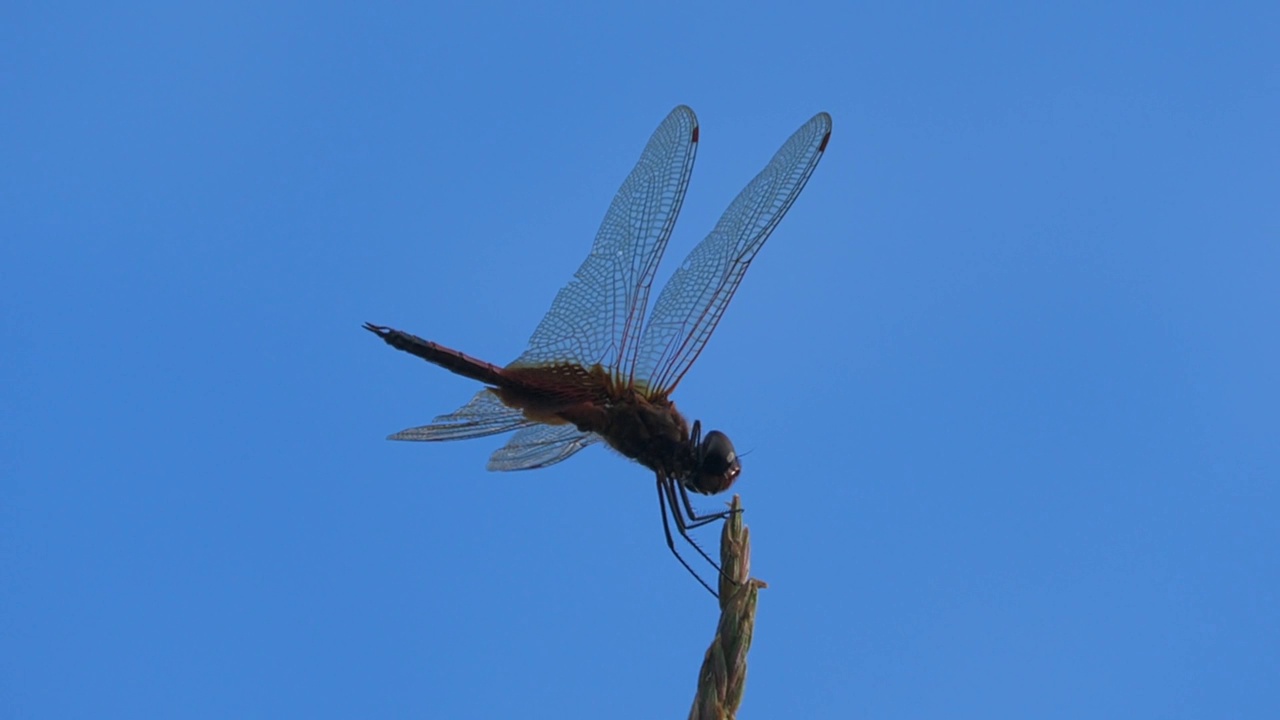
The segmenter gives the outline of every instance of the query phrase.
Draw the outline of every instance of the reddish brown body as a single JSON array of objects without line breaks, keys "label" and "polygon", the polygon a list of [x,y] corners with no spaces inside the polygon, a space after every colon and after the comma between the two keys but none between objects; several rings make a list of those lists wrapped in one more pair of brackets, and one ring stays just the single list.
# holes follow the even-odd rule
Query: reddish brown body
[{"label": "reddish brown body", "polygon": [[697,460],[688,422],[665,394],[649,396],[631,387],[620,387],[600,365],[590,369],[568,364],[532,367],[516,365],[503,368],[472,357],[461,352],[398,330],[376,326],[366,326],[392,346],[463,376],[485,383],[506,406],[520,410],[530,420],[549,425],[573,424],[579,431],[597,433],[616,451],[665,476],[689,479],[681,481],[687,488],[703,494],[714,494],[728,488],[734,477],[717,482],[700,478],[695,473]]}]

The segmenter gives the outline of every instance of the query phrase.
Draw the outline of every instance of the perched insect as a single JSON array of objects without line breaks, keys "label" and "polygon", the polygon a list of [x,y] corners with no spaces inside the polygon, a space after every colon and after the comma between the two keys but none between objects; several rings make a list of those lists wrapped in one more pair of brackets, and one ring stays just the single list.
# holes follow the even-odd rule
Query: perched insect
[{"label": "perched insect", "polygon": [[719,566],[689,537],[688,530],[724,518],[727,512],[700,515],[693,510],[687,491],[710,495],[729,489],[742,470],[730,438],[718,430],[702,434],[700,420],[690,426],[669,397],[707,342],[756,254],[800,193],[829,143],[831,116],[820,112],[793,134],[765,167],[732,202],[709,235],[695,247],[658,296],[646,324],[645,317],[653,278],[685,196],[699,137],[697,119],[689,107],[679,106],[657,127],[634,168],[614,198],[588,256],[533,333],[527,351],[504,368],[398,330],[371,324],[363,326],[394,347],[486,385],[467,405],[428,424],[391,435],[392,440],[443,441],[519,431],[489,459],[488,469],[504,471],[549,467],[600,440],[654,472],[667,545],[679,561],[708,590],[716,594],[677,551],[668,521],[667,507],[680,535],[719,571]]}]

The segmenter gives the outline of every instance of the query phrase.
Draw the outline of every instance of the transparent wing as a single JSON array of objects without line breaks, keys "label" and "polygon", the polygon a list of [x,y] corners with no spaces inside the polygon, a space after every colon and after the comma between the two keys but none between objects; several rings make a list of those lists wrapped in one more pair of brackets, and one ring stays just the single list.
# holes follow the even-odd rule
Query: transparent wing
[{"label": "transparent wing", "polygon": [[690,108],[681,105],[673,110],[652,135],[638,162],[613,199],[588,256],[569,283],[558,293],[550,310],[533,333],[528,348],[512,366],[575,363],[587,368],[597,364],[618,372],[617,377],[629,377],[635,364],[639,336],[654,274],[671,233],[685,195],[695,155],[698,131],[696,116]]},{"label": "transparent wing", "polygon": [[431,424],[404,430],[389,436],[389,440],[424,441],[443,441],[487,436],[529,427],[535,423],[524,416],[521,411],[505,406],[490,390],[486,389],[476,394],[470,402],[454,412],[436,417]]},{"label": "transparent wing", "polygon": [[651,394],[673,390],[703,348],[740,283],[750,263],[800,193],[824,152],[831,133],[831,117],[826,113],[817,114],[790,137],[765,167],[732,202],[710,234],[693,249],[658,297],[641,342],[635,377],[645,383]]},{"label": "transparent wing", "polygon": [[552,426],[539,424],[522,430],[512,437],[508,443],[493,454],[486,467],[492,471],[509,471],[541,468],[561,462],[586,447],[600,440],[600,436],[593,433],[584,433],[572,425],[562,425]]}]

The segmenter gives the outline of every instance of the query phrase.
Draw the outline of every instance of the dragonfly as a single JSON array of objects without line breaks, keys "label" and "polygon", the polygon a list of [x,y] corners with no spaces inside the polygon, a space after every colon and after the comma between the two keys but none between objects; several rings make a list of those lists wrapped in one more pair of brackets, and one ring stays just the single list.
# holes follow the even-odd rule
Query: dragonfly
[{"label": "dragonfly", "polygon": [[729,511],[701,514],[694,510],[688,492],[711,496],[729,489],[741,474],[741,462],[729,437],[718,429],[702,433],[701,421],[687,422],[670,397],[705,346],[754,258],[802,191],[829,143],[832,121],[825,111],[812,117],[787,140],[758,175],[733,200],[709,234],[691,252],[662,289],[646,318],[654,277],[684,200],[700,136],[695,112],[683,104],[672,110],[656,129],[607,210],[588,255],[537,326],[522,356],[502,367],[403,331],[371,323],[362,326],[393,347],[485,385],[466,405],[425,425],[390,434],[391,441],[447,441],[516,432],[488,461],[489,471],[540,469],[559,463],[600,441],[654,473],[667,546],[681,564],[713,595],[718,595],[677,550],[670,526],[722,575],[720,567],[690,536],[688,531],[728,517]]}]

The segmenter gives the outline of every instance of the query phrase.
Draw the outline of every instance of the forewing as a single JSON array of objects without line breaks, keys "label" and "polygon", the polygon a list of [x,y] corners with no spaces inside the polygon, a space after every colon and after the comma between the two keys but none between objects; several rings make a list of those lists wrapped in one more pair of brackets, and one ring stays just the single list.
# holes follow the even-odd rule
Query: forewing
[{"label": "forewing", "polygon": [[490,471],[509,471],[541,468],[561,462],[589,445],[599,441],[601,437],[593,433],[583,432],[571,425],[543,425],[539,424],[523,429],[512,437],[507,444],[492,455],[487,466]]},{"label": "forewing", "polygon": [[790,137],[765,167],[732,202],[710,234],[693,249],[658,297],[641,342],[635,378],[645,381],[651,394],[673,390],[703,348],[740,283],[750,263],[800,193],[824,151],[831,132],[831,117],[826,113],[817,114]]},{"label": "forewing", "polygon": [[476,394],[470,402],[454,412],[436,417],[431,424],[403,430],[388,437],[392,440],[421,441],[443,441],[487,436],[528,427],[536,423],[524,416],[521,411],[505,406],[488,388]]},{"label": "forewing", "polygon": [[575,363],[587,368],[597,364],[618,372],[618,378],[631,376],[653,277],[671,233],[685,195],[695,155],[698,123],[692,109],[681,105],[673,110],[652,135],[638,162],[613,199],[588,256],[569,283],[558,293],[550,310],[533,333],[528,348],[512,366]]}]

